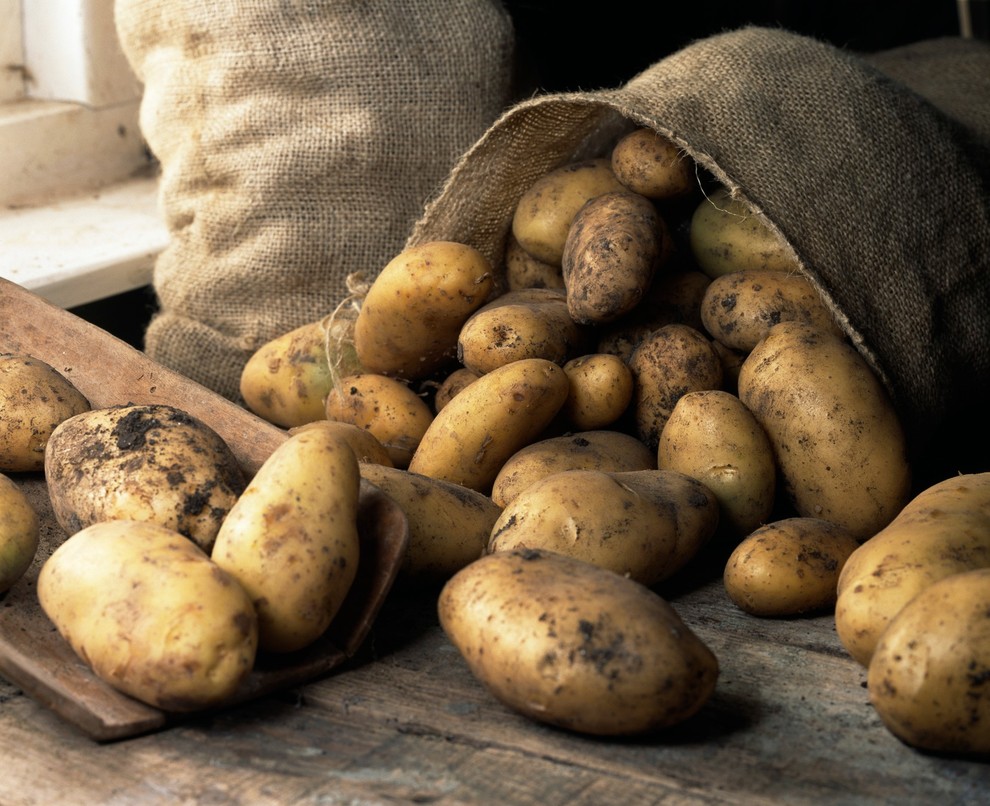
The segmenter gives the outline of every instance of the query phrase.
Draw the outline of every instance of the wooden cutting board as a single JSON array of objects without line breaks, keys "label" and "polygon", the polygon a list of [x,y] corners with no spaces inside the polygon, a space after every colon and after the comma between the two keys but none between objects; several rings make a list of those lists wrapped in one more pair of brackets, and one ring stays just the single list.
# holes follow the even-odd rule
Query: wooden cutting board
[{"label": "wooden cutting board", "polygon": [[[150,360],[146,355],[103,330],[0,277],[0,353],[27,353],[46,362],[70,379],[95,408],[128,403],[173,405],[202,420],[224,438],[247,473],[252,476],[274,449],[286,439],[286,433],[212,391]],[[40,546],[32,567],[0,601],[0,674],[97,741],[109,741],[158,730],[180,719],[122,694],[96,677],[56,631],[36,600],[35,586],[42,563],[66,537],[54,518],[42,473],[7,474],[18,483],[37,511],[41,525]],[[254,670],[227,706],[321,677],[350,659],[362,643],[394,581],[408,542],[408,525],[403,511],[379,489],[363,480],[359,513],[361,560],[356,581],[328,633],[310,647],[287,656],[259,656]]]}]

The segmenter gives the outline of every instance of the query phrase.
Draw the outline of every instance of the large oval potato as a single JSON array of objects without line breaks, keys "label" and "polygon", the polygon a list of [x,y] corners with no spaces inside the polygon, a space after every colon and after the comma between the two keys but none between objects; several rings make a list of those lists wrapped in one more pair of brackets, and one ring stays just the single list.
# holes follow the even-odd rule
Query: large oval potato
[{"label": "large oval potato", "polygon": [[196,544],[171,529],[146,521],[115,520],[93,524],[66,539],[44,563],[38,576],[37,595],[44,612],[80,658],[105,682],[137,699],[167,711],[186,712],[220,705],[234,694],[253,667],[257,648],[257,619],[250,597],[232,576],[215,565]]},{"label": "large oval potato", "polygon": [[263,463],[221,525],[210,557],[245,588],[257,613],[259,648],[274,652],[291,652],[308,646],[327,630],[355,579],[360,553],[357,519],[361,476],[356,458],[348,444],[327,430],[310,429],[287,438]]},{"label": "large oval potato", "polygon": [[16,483],[5,475],[0,474],[0,595],[6,592],[23,576],[33,561],[38,549],[40,526],[38,516],[27,497]]},{"label": "large oval potato", "polygon": [[842,339],[800,322],[784,322],[773,327],[765,339],[751,351],[738,373],[738,394],[766,431],[783,477],[785,490],[799,515],[832,520],[852,532],[859,540],[866,540],[889,523],[909,499],[911,477],[904,431],[888,394],[859,353]]},{"label": "large oval potato", "polygon": [[46,448],[45,474],[55,519],[68,535],[101,521],[121,519],[154,522],[179,532],[209,552],[221,523],[245,487],[246,477],[229,447],[215,431],[200,420],[170,405],[121,405],[87,411],[67,419],[54,430]]},{"label": "large oval potato", "polygon": [[552,553],[526,550],[491,554],[471,564],[447,581],[437,603],[441,626],[476,678],[502,703],[532,719],[581,733],[606,736],[643,733],[681,723],[700,711],[715,690],[719,669],[717,657],[667,602],[646,587],[605,569]]},{"label": "large oval potato", "polygon": [[633,191],[651,199],[671,200],[690,195],[699,186],[696,174],[697,167],[693,159],[671,140],[649,128],[637,128],[620,138],[613,148],[610,159],[613,172],[624,185]]},{"label": "large oval potato", "polygon": [[935,582],[907,603],[894,617],[883,633],[868,666],[867,685],[871,702],[887,728],[906,744],[929,751],[987,757],[990,751],[990,567],[951,575]]},{"label": "large oval potato", "polygon": [[493,270],[489,260],[477,250],[465,244],[447,241],[434,241],[406,248],[392,259],[377,275],[363,298],[354,327],[354,345],[358,360],[365,371],[413,380],[427,377],[455,360],[457,339],[461,328],[469,316],[486,302],[494,287]]},{"label": "large oval potato", "polygon": [[867,666],[881,636],[889,623],[904,606],[936,581],[950,575],[990,565],[990,472],[955,476],[928,487],[910,500],[885,528],[864,542],[848,559],[838,580],[835,618],[838,637],[850,655],[862,665]]},{"label": "large oval potato", "polygon": [[59,424],[75,415],[90,410],[89,402],[68,379],[47,363],[28,354],[0,354],[0,471],[17,472],[30,472],[43,470],[46,445],[52,433]]}]

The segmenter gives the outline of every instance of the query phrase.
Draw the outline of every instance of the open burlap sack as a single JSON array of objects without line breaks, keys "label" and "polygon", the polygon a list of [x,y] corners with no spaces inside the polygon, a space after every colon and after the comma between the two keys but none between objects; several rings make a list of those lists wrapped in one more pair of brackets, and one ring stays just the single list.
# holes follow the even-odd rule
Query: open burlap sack
[{"label": "open burlap sack", "polygon": [[990,402],[990,205],[988,201],[990,126],[990,49],[984,43],[955,39],[928,42],[865,58],[811,38],[778,29],[749,27],[702,39],[665,58],[617,89],[535,97],[510,108],[464,155],[410,234],[409,245],[441,237],[470,243],[498,262],[518,197],[541,174],[569,160],[597,154],[632,124],[648,126],[676,142],[707,171],[745,200],[787,239],[853,342],[891,392],[918,460],[931,461],[942,440],[965,437],[942,453],[957,467],[966,449],[986,470],[986,428],[983,418]]},{"label": "open burlap sack", "polygon": [[241,371],[248,356],[263,343],[295,327],[321,318],[347,293],[345,282],[351,272],[375,273],[399,250],[427,199],[436,192],[454,163],[512,100],[514,45],[512,21],[497,0],[369,0],[359,3],[253,0],[116,0],[116,24],[125,53],[145,88],[140,120],[143,134],[162,167],[160,199],[171,241],[155,265],[153,281],[160,308],[145,335],[145,350],[152,358],[235,400]]}]

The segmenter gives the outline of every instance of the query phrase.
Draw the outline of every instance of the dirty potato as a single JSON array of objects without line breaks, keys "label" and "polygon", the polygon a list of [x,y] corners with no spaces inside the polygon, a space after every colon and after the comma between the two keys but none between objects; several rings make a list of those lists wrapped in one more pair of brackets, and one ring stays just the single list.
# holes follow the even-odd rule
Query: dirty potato
[{"label": "dirty potato", "polygon": [[637,128],[619,139],[611,152],[611,167],[618,179],[631,190],[647,198],[662,200],[679,199],[694,192],[698,186],[695,162],[673,141],[649,128]]}]

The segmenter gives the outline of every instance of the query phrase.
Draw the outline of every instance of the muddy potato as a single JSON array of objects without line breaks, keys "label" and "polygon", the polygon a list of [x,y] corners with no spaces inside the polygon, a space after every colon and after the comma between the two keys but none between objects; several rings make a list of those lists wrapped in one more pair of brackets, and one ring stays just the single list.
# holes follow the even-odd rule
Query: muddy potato
[{"label": "muddy potato", "polygon": [[682,723],[698,712],[714,693],[719,671],[717,657],[667,602],[646,587],[604,569],[552,553],[526,550],[487,555],[456,574],[442,589],[437,606],[441,626],[474,675],[503,704],[532,719],[584,734],[611,736],[642,733]]},{"label": "muddy potato", "polygon": [[636,193],[626,191],[605,193],[590,200],[575,214],[565,242],[561,263],[569,313],[576,322],[587,325],[598,325],[616,321],[637,307],[643,299],[657,271],[668,260],[673,248],[666,223],[651,201]]},{"label": "muddy potato", "polygon": [[0,353],[0,471],[13,472],[30,472],[43,470],[46,443],[56,427],[70,417],[89,410],[90,404],[68,379],[48,364],[30,355]]},{"label": "muddy potato", "polygon": [[211,559],[240,583],[247,592],[258,616],[258,647],[271,652],[291,652],[308,646],[327,630],[355,579],[360,553],[357,519],[361,476],[356,458],[348,444],[327,430],[313,429],[291,436],[267,458],[223,522],[212,550]]},{"label": "muddy potato", "polygon": [[695,161],[683,152],[681,148],[668,138],[648,128],[639,128],[623,136],[615,145],[611,154],[611,167],[618,179],[631,190],[651,199],[678,199],[691,194],[698,186]]},{"label": "muddy potato", "polygon": [[17,484],[5,475],[0,474],[0,597],[21,578],[31,565],[37,552],[39,541],[39,522],[37,514],[29,501]]},{"label": "muddy potato", "polygon": [[804,275],[772,270],[741,270],[714,278],[708,287],[701,306],[701,316],[706,331],[713,339],[733,350],[749,353],[765,335],[773,325],[783,321],[796,321],[817,327],[838,337],[843,335],[834,317],[811,282]]},{"label": "muddy potato", "polygon": [[572,359],[562,366],[570,384],[570,391],[561,413],[576,431],[592,431],[602,429],[615,423],[627,410],[632,400],[634,389],[633,375],[627,364],[618,356],[606,353],[591,353]]},{"label": "muddy potato", "polygon": [[484,554],[493,525],[501,513],[501,508],[486,495],[459,485],[394,468],[361,465],[361,475],[380,489],[397,504],[406,516],[409,528],[409,540],[400,571],[405,579],[420,582],[434,583],[446,580],[456,572]]},{"label": "muddy potato", "polygon": [[727,273],[747,269],[775,270],[795,273],[800,271],[799,262],[792,248],[764,217],[756,213],[741,199],[734,198],[726,188],[720,186],[699,203],[691,219],[689,230],[689,245],[697,264],[705,273],[714,278]]},{"label": "muddy potato", "polygon": [[609,158],[599,158],[566,164],[545,174],[523,193],[517,204],[511,224],[512,235],[524,250],[539,261],[555,266],[561,265],[565,242],[575,215],[588,200],[607,192],[626,190],[612,172]]},{"label": "muddy potato", "polygon": [[882,635],[868,667],[867,685],[871,703],[888,729],[906,744],[928,751],[985,757],[990,756],[990,692],[986,687],[990,676],[990,567],[951,575],[932,584],[904,606],[892,620]]},{"label": "muddy potato", "polygon": [[564,289],[564,284],[561,266],[545,263],[537,259],[524,250],[510,233],[506,246],[504,259],[506,290],[511,291],[529,288],[545,288]]},{"label": "muddy potato", "polygon": [[471,383],[478,378],[481,374],[465,367],[460,367],[453,371],[440,382],[435,391],[433,401],[434,413],[439,412],[454,397]]},{"label": "muddy potato", "polygon": [[434,241],[406,248],[392,259],[375,278],[362,300],[354,327],[354,345],[358,360],[365,371],[414,380],[428,377],[455,360],[457,337],[466,319],[486,301],[494,289],[493,271],[489,259],[472,247],[457,242]]},{"label": "muddy potato", "polygon": [[114,406],[80,413],[60,424],[51,435],[46,449],[45,476],[56,521],[68,535],[97,522],[118,519],[154,522],[178,532],[209,552],[221,523],[244,488],[246,479],[231,450],[215,431],[200,420],[173,406],[155,404]]},{"label": "muddy potato", "polygon": [[838,637],[850,655],[862,665],[867,666],[881,636],[889,623],[906,604],[935,582],[947,576],[990,565],[990,472],[951,477],[927,488],[913,497],[886,527],[868,539],[850,556],[838,580],[835,618]]},{"label": "muddy potato", "polygon": [[719,500],[721,525],[724,532],[735,537],[746,536],[769,518],[775,504],[777,470],[772,448],[766,433],[754,416],[736,396],[721,390],[688,392],[678,400],[660,435],[657,457],[657,468],[678,471],[697,479],[707,486]]},{"label": "muddy potato", "polygon": [[544,359],[533,358],[512,362],[483,375],[457,395],[436,415],[412,457],[408,469],[426,476],[443,479],[487,494],[499,470],[511,455],[537,438],[558,414],[569,392],[569,383],[561,367]]},{"label": "muddy potato", "polygon": [[233,695],[254,666],[258,639],[256,614],[246,592],[231,575],[216,566],[202,550],[189,539],[161,525],[145,521],[114,520],[93,524],[66,539],[42,565],[37,584],[38,599],[45,613],[80,658],[105,682],[137,699],[166,711],[185,712],[219,705]]},{"label": "muddy potato", "polygon": [[386,448],[370,431],[350,423],[322,419],[291,428],[287,432],[292,435],[310,430],[322,430],[333,434],[338,438],[347,443],[354,453],[359,463],[369,463],[393,467],[392,457]]},{"label": "muddy potato", "polygon": [[656,456],[636,437],[620,431],[606,430],[590,430],[579,433],[545,438],[524,447],[510,457],[499,471],[492,486],[491,497],[500,507],[504,507],[524,489],[543,477],[565,470],[585,469],[611,472],[615,471],[656,469]]},{"label": "muddy potato", "polygon": [[632,410],[636,430],[640,439],[654,450],[658,447],[660,435],[679,398],[690,392],[719,389],[723,381],[721,362],[710,341],[704,334],[687,325],[669,324],[649,333],[637,346],[630,356],[629,365],[634,377],[634,390]]},{"label": "muddy potato", "polygon": [[886,526],[907,502],[911,484],[906,442],[901,423],[887,393],[861,355],[841,338],[796,321],[776,324],[742,364],[738,381],[739,396],[767,432],[784,481],[784,490],[799,515],[828,519],[848,529],[862,541]]},{"label": "muddy potato", "polygon": [[507,503],[492,530],[488,548],[491,553],[521,549],[537,549],[555,552],[625,575],[650,587],[681,569],[710,539],[717,523],[718,513],[716,498],[697,481],[676,472],[651,470],[616,472],[578,469],[559,471],[529,484]]},{"label": "muddy potato", "polygon": [[326,419],[351,424],[367,430],[386,448],[393,466],[401,468],[407,467],[414,452],[433,419],[433,412],[429,404],[404,381],[389,376],[366,372],[341,378],[329,392],[326,402]]},{"label": "muddy potato", "polygon": [[738,544],[729,557],[723,573],[724,587],[731,601],[741,609],[753,615],[765,617],[788,617],[821,612],[835,605],[837,579],[849,556],[859,545],[859,541],[843,528],[831,522],[814,518],[791,517],[769,523],[755,530]]}]

